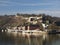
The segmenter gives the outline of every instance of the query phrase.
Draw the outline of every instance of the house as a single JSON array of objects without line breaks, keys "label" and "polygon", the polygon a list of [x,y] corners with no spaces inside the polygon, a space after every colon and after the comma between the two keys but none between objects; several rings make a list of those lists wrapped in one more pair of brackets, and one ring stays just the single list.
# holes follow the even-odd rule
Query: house
[{"label": "house", "polygon": [[25,17],[23,18],[27,20],[27,22],[33,23],[31,24],[35,24],[39,21],[41,24],[42,22],[42,16],[38,17],[38,16],[34,17]]},{"label": "house", "polygon": [[40,26],[36,24],[39,23],[37,22],[42,23],[42,16],[39,17],[37,16],[33,17],[25,17],[24,19],[28,20],[26,21],[30,23],[30,25],[29,26],[25,26],[25,30],[34,30],[38,29],[38,31],[40,27],[38,27]]}]

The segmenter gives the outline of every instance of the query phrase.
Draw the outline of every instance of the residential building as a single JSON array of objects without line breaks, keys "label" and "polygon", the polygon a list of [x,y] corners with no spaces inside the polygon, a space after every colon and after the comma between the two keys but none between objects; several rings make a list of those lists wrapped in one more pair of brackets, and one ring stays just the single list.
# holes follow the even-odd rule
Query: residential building
[{"label": "residential building", "polygon": [[25,30],[29,30],[27,29],[32,30],[38,29],[38,31],[40,27],[38,27],[40,26],[36,24],[39,23],[37,22],[42,23],[42,16],[38,17],[39,16],[34,17],[25,17],[24,19],[28,20],[26,21],[30,23],[31,23],[28,28],[28,26],[25,26]]}]

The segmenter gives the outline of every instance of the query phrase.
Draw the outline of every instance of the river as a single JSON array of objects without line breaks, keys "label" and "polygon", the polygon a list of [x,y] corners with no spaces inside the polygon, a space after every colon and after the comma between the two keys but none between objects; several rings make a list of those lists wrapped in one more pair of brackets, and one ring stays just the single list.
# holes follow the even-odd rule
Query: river
[{"label": "river", "polygon": [[56,35],[58,34],[54,35],[41,35],[43,36],[39,35],[34,35],[22,34],[18,32],[19,33],[15,32],[11,33],[5,32],[0,32],[0,45],[60,45],[60,34]]}]

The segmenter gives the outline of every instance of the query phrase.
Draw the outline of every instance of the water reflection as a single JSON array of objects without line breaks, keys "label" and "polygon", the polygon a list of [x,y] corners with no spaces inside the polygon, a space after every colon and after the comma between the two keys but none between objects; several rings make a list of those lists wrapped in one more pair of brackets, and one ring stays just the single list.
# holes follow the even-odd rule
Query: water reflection
[{"label": "water reflection", "polygon": [[19,33],[15,32],[7,33],[9,32],[2,32],[4,33],[0,32],[0,45],[59,45],[60,41],[60,35],[36,35],[24,34]]}]

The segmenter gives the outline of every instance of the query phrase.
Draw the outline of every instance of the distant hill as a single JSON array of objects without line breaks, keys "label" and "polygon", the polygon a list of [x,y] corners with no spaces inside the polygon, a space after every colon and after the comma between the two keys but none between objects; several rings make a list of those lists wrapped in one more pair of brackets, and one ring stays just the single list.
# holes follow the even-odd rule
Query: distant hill
[{"label": "distant hill", "polygon": [[39,15],[33,14],[19,14],[15,15],[8,15],[0,16],[0,29],[3,28],[7,28],[5,27],[12,26],[10,27],[14,26],[18,26],[22,25],[28,21],[22,18],[27,17],[29,17],[34,16],[32,17],[37,16],[43,16],[42,21],[43,19],[43,23],[46,23],[46,20],[48,20],[50,24],[51,24],[56,21],[59,20],[60,20],[60,18],[56,17],[48,16],[50,15],[40,14]]}]

